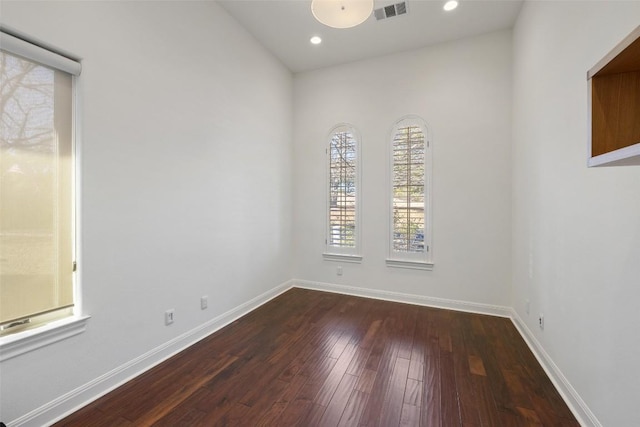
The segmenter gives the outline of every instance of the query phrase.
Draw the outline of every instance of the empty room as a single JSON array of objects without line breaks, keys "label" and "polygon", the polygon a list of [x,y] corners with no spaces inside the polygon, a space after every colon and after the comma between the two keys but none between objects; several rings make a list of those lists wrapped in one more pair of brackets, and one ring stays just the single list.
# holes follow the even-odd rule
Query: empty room
[{"label": "empty room", "polygon": [[0,422],[6,426],[231,426],[640,426],[640,338],[640,29],[640,1],[420,0],[0,1]]}]

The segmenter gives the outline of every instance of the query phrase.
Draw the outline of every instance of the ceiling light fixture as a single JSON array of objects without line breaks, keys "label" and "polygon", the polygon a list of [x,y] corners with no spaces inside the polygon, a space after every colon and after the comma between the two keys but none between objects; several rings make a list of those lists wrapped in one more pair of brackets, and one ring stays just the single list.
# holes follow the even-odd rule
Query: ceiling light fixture
[{"label": "ceiling light fixture", "polygon": [[311,5],[312,13],[317,20],[323,24],[333,28],[350,28],[358,25],[364,22],[372,13],[374,4],[374,0],[312,0]]},{"label": "ceiling light fixture", "polygon": [[443,9],[446,11],[451,11],[458,7],[458,1],[456,0],[449,0],[444,4]]},{"label": "ceiling light fixture", "polygon": [[317,36],[314,36],[310,38],[310,43],[317,45],[321,43],[322,41],[321,37]]}]

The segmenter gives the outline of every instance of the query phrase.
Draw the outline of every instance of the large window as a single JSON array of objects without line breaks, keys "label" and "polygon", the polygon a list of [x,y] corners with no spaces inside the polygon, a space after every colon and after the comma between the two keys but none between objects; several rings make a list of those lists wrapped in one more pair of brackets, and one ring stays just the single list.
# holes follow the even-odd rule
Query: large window
[{"label": "large window", "polygon": [[431,220],[430,201],[431,197],[430,184],[431,159],[427,128],[423,120],[417,117],[406,117],[396,123],[391,133],[390,150],[390,229],[388,265],[403,267],[428,269],[432,267]]},{"label": "large window", "polygon": [[79,63],[1,32],[0,79],[2,83],[0,90],[0,337],[22,332],[74,314],[74,210],[73,206],[74,166],[73,125],[74,74],[79,74]]},{"label": "large window", "polygon": [[360,259],[359,228],[359,150],[359,138],[355,129],[349,125],[338,125],[330,133],[327,151],[328,181],[327,225],[325,258],[339,257],[356,261]]}]

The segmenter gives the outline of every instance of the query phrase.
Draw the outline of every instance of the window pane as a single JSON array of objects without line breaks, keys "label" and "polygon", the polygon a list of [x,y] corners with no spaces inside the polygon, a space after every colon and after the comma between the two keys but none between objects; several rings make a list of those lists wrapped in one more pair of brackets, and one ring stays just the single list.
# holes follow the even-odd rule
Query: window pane
[{"label": "window pane", "polygon": [[0,323],[4,324],[35,315],[73,305],[72,266],[72,90],[72,78],[69,74],[46,67],[0,51],[0,77],[2,81],[0,111]]},{"label": "window pane", "polygon": [[393,142],[393,173],[392,177],[393,195],[393,250],[398,252],[419,253],[424,252],[424,206],[425,198],[424,193],[425,171],[424,163],[425,159],[425,134],[419,126],[405,126],[397,129]]},{"label": "window pane", "polygon": [[330,157],[329,161],[330,175],[330,182],[329,233],[328,246],[348,248],[355,248],[356,244],[355,234],[356,228],[356,196],[357,174],[356,168],[357,144],[353,133],[346,131],[337,131],[332,134],[330,144]]}]

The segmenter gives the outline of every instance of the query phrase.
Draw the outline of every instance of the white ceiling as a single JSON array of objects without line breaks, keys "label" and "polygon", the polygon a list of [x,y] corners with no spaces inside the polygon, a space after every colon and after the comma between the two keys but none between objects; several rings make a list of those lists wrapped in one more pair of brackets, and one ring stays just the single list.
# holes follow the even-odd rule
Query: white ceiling
[{"label": "white ceiling", "polygon": [[[406,0],[408,14],[377,21],[373,14],[361,25],[348,29],[334,29],[317,22],[310,11],[311,0],[219,0],[220,4],[242,25],[293,72],[300,72],[421,47],[512,27],[522,6],[522,0],[461,0],[458,8],[451,12],[445,12],[442,7],[446,0]],[[375,0],[375,8],[386,6],[403,0]],[[314,35],[322,36],[323,42],[319,45],[310,45],[309,38]]]}]

